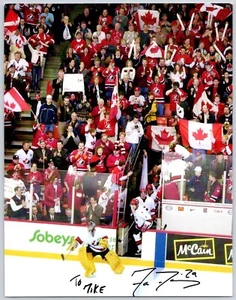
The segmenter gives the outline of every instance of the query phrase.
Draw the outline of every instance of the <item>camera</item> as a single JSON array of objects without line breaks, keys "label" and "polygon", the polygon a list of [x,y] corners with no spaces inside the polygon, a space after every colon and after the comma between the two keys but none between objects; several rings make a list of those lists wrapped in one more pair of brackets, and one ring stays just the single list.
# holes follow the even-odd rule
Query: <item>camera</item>
[{"label": "camera", "polygon": [[135,125],[134,128],[137,129],[140,127],[137,125]]}]

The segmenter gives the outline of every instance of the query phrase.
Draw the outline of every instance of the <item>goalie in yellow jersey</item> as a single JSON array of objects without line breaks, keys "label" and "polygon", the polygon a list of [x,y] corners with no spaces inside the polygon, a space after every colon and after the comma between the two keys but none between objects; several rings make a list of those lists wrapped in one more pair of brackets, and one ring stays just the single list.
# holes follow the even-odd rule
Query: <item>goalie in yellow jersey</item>
[{"label": "goalie in yellow jersey", "polygon": [[81,246],[78,251],[78,257],[82,266],[85,270],[85,277],[89,277],[96,271],[95,266],[93,259],[96,256],[100,256],[109,263],[112,269],[115,273],[120,274],[124,271],[124,266],[121,264],[119,256],[112,250],[108,249],[108,237],[106,236],[99,235],[96,229],[96,225],[93,221],[89,221],[87,228],[88,228],[88,236],[84,242],[78,237],[73,240],[71,244],[67,249],[73,251],[78,247],[79,243]]}]

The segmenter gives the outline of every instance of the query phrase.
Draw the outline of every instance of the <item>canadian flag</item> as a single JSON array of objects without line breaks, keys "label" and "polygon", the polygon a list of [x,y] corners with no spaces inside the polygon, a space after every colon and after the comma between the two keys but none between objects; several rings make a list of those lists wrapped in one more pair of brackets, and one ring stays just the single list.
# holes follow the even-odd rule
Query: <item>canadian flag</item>
[{"label": "canadian flag", "polygon": [[11,32],[12,33],[17,29],[20,22],[20,18],[18,14],[12,9],[9,9],[4,20],[4,27],[8,29],[10,33]]},{"label": "canadian flag", "polygon": [[157,58],[164,57],[164,53],[163,48],[162,50],[154,40],[152,43],[151,41],[151,44],[140,53],[140,56],[145,55],[146,57]]},{"label": "canadian flag", "polygon": [[189,146],[195,149],[198,149],[211,150],[215,148],[215,144],[222,139],[222,132],[223,124],[216,123],[212,124],[207,124],[193,121],[183,120],[179,120],[179,128],[182,139],[183,146]]},{"label": "canadian flag", "polygon": [[175,141],[176,137],[176,131],[174,127],[160,126],[152,126],[148,125],[147,128],[146,135],[147,135],[150,142],[149,145],[150,148],[155,151],[161,151],[167,147],[171,142]]},{"label": "canadian flag", "polygon": [[214,16],[216,21],[223,21],[227,19],[232,13],[233,12],[229,9],[218,5],[208,3],[204,4],[198,4],[196,8],[202,12],[207,12],[213,15]]},{"label": "canadian flag", "polygon": [[27,111],[31,109],[30,105],[27,103],[21,95],[16,88],[13,87],[12,89],[7,92],[4,96],[4,107],[12,111],[16,112]]},{"label": "canadian flag", "polygon": [[202,109],[203,105],[207,105],[207,106],[210,111],[213,107],[213,103],[209,100],[205,91],[204,86],[202,83],[200,83],[198,89],[198,90],[194,99],[193,113],[197,116],[202,112]]},{"label": "canadian flag", "polygon": [[144,24],[147,24],[149,28],[147,28],[151,31],[157,32],[156,31],[156,27],[159,23],[159,11],[155,10],[143,10],[141,9],[140,11],[139,9],[135,15],[135,21],[137,25],[137,28],[138,32],[142,31],[143,29]]}]

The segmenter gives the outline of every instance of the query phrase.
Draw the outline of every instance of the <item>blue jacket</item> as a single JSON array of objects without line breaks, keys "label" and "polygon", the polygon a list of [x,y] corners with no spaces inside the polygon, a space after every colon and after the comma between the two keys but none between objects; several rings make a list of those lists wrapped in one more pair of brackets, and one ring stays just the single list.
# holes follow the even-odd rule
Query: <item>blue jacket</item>
[{"label": "blue jacket", "polygon": [[57,113],[57,108],[54,104],[48,105],[46,103],[41,106],[39,114],[39,122],[43,124],[49,125],[50,124],[56,124],[57,120],[58,120]]}]

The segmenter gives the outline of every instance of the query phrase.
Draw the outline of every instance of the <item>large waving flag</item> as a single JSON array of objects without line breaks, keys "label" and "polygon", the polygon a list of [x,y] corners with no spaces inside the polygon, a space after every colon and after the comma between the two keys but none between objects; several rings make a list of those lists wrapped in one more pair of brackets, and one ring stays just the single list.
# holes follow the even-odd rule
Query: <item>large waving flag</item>
[{"label": "large waving flag", "polygon": [[155,151],[161,151],[167,147],[171,142],[175,141],[176,137],[176,131],[174,127],[160,126],[152,126],[148,125],[147,128],[146,135],[147,135],[150,142],[149,145],[150,148]]},{"label": "large waving flag", "polygon": [[207,12],[213,15],[214,16],[216,21],[223,21],[227,19],[232,13],[232,11],[228,8],[223,7],[215,4],[206,3],[204,4],[197,4],[197,9],[201,11],[202,12]]},{"label": "large waving flag", "polygon": [[8,31],[12,33],[17,29],[20,22],[20,18],[18,14],[12,9],[9,9],[4,20],[4,26]]},{"label": "large waving flag", "polygon": [[164,53],[163,49],[159,47],[157,43],[154,41],[152,42],[151,43],[151,44],[140,53],[141,56],[144,55],[147,57],[156,58],[160,58],[164,57]]},{"label": "large waving flag", "polygon": [[183,120],[179,120],[179,128],[182,139],[183,146],[189,146],[195,149],[199,149],[210,150],[214,149],[217,142],[218,141],[222,139],[222,132],[223,124],[216,123],[212,124],[207,124],[193,121]]},{"label": "large waving flag", "polygon": [[142,32],[144,24],[147,24],[149,28],[150,31],[152,31],[156,32],[156,28],[159,23],[159,11],[155,10],[145,10],[139,9],[135,15],[135,21],[137,25],[137,29],[139,33],[141,30]]},{"label": "large waving flag", "polygon": [[193,113],[197,116],[202,112],[202,109],[203,105],[207,105],[207,106],[210,111],[213,107],[213,103],[209,100],[205,91],[204,86],[202,83],[200,83],[198,89],[197,94],[196,92],[196,97],[194,99]]},{"label": "large waving flag", "polygon": [[12,89],[7,92],[4,96],[4,107],[12,111],[16,112],[27,111],[31,109],[30,105],[27,103],[21,95],[16,88],[13,87]]}]

